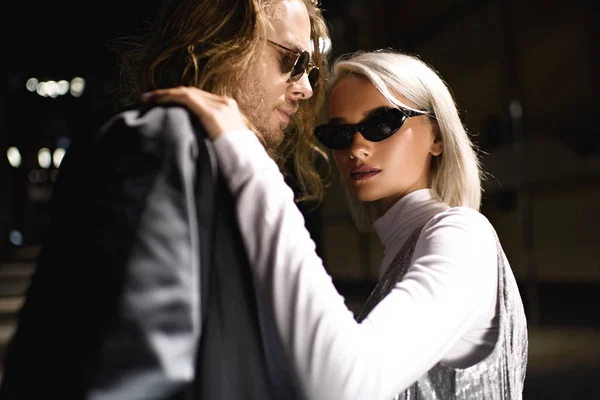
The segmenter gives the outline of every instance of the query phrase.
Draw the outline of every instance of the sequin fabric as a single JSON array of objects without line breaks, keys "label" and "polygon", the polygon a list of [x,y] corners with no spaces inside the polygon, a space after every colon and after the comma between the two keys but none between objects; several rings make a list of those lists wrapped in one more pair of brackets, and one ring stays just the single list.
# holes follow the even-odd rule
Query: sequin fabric
[{"label": "sequin fabric", "polygon": [[[438,363],[405,391],[395,396],[394,400],[512,400],[521,400],[526,372],[528,349],[527,325],[522,301],[515,278],[510,268],[506,265],[500,243],[496,236],[498,259],[498,293],[499,331],[497,341],[491,353],[479,363],[464,369],[452,367]],[[413,232],[394,259],[372,292],[357,320],[362,321],[368,314],[393,288],[404,275],[410,264],[422,227]]]}]

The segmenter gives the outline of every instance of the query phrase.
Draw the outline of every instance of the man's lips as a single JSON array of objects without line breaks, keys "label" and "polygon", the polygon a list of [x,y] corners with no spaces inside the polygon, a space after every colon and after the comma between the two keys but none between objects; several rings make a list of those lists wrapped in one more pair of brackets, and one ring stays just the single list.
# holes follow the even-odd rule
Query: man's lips
[{"label": "man's lips", "polygon": [[277,110],[280,114],[286,123],[289,123],[291,117],[294,113],[296,111],[292,110],[282,109],[278,108]]},{"label": "man's lips", "polygon": [[381,172],[381,169],[375,167],[363,165],[352,168],[350,175],[352,179],[357,180],[366,180],[371,178],[375,176]]}]

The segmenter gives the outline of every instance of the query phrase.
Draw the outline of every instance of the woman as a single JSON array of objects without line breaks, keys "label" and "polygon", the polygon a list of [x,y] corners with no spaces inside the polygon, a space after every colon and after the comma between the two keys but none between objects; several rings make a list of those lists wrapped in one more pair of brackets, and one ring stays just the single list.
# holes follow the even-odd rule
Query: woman
[{"label": "woman", "polygon": [[355,54],[335,62],[329,100],[329,121],[314,131],[322,145],[331,149],[350,198],[352,212],[359,226],[372,225],[385,246],[379,282],[357,320],[348,309],[323,267],[289,190],[273,161],[267,155],[253,133],[247,130],[234,102],[196,89],[180,88],[154,92],[152,98],[157,101],[174,101],[188,106],[201,119],[214,142],[220,166],[237,201],[239,223],[254,272],[273,310],[279,331],[308,399],[416,399],[521,399],[527,359],[527,330],[524,312],[516,282],[492,226],[478,210],[481,196],[479,165],[473,147],[463,127],[451,94],[436,72],[416,57],[388,51]]}]

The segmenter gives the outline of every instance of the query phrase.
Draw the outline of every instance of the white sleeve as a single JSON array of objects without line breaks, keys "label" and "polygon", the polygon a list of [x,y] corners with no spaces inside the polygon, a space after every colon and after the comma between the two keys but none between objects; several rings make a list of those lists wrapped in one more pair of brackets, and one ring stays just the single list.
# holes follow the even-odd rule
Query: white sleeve
[{"label": "white sleeve", "polygon": [[261,288],[272,305],[280,334],[308,399],[389,399],[409,386],[443,357],[445,353],[464,333],[483,310],[495,285],[495,240],[485,217],[459,209],[437,217],[425,227],[415,251],[412,264],[405,277],[362,323],[358,324],[338,293],[315,251],[315,246],[304,226],[304,220],[293,199],[293,194],[274,162],[251,131],[224,134],[214,142],[221,169],[237,202],[238,220],[250,262]]}]

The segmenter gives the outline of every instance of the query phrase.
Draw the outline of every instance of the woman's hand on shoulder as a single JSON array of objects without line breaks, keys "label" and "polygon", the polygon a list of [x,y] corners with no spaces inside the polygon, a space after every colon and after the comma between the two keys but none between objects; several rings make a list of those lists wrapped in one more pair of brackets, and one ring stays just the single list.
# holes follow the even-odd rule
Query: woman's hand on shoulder
[{"label": "woman's hand on shoulder", "polygon": [[209,137],[214,140],[221,136],[224,132],[248,129],[245,118],[240,111],[236,101],[232,98],[218,95],[190,86],[181,86],[173,88],[159,89],[141,94],[141,101],[146,104],[159,103],[176,103],[184,106],[197,116],[206,130]]}]

